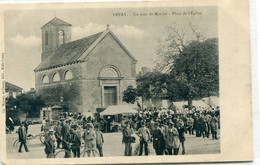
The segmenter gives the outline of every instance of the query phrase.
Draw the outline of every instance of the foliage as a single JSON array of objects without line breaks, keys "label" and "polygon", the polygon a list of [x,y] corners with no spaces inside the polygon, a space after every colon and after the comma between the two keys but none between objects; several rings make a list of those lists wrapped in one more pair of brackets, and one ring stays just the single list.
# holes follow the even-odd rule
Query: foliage
[{"label": "foliage", "polygon": [[45,106],[45,103],[40,96],[36,96],[33,94],[29,93],[25,93],[20,95],[15,98],[12,97],[6,98],[6,113],[7,113],[6,117],[11,117],[14,119],[19,118],[19,116],[23,114],[27,114],[27,117],[33,118],[34,117],[39,117],[41,108]]},{"label": "foliage", "polygon": [[[75,83],[68,83],[64,84],[56,84],[55,86],[51,86],[47,88],[44,88],[39,91],[39,93],[42,97],[46,103],[46,104],[51,106],[54,105],[59,105],[63,107],[65,111],[69,111],[73,112],[76,110],[77,110],[78,105],[80,105],[82,100],[81,99],[79,94],[80,92],[80,85]],[[63,97],[64,99],[63,103],[60,102],[60,97]]]},{"label": "foliage", "polygon": [[[174,85],[169,84],[168,87],[172,92],[167,93],[170,98],[173,91],[177,91],[179,99],[187,100],[196,99],[200,99],[218,93],[219,89],[218,52],[218,48],[217,39],[210,39],[203,42],[194,41],[187,45],[176,59],[172,66],[169,74],[170,80]],[[176,98],[176,94],[173,94],[172,98]]]},{"label": "foliage", "polygon": [[156,71],[153,71],[138,75],[136,82],[137,82],[137,88],[133,88],[133,86],[129,86],[123,93],[123,101],[128,103],[132,103],[133,104],[138,98],[136,97],[142,97],[142,99],[164,99],[166,96],[166,75],[160,72]]},{"label": "foliage", "polygon": [[165,97],[166,85],[166,75],[158,71],[154,71],[151,71],[138,76],[137,79],[137,94],[138,96],[142,96],[145,99],[150,99],[157,98],[162,99]]},{"label": "foliage", "polygon": [[123,100],[124,102],[134,104],[137,99],[137,89],[133,88],[133,86],[128,86],[127,88],[123,93]]}]

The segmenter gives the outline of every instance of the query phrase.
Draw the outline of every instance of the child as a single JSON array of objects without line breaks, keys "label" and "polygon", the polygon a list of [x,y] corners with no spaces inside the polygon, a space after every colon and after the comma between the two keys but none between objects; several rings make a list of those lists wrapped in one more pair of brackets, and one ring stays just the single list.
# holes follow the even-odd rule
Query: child
[{"label": "child", "polygon": [[103,148],[102,148],[104,141],[102,132],[99,130],[99,126],[97,123],[95,126],[96,138],[96,142],[97,148],[99,152],[100,157],[103,157]]}]

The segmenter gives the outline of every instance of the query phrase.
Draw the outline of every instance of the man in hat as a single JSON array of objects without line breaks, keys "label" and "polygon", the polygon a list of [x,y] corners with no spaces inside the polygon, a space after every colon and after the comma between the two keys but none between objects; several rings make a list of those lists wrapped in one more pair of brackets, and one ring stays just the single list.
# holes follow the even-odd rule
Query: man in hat
[{"label": "man in hat", "polygon": [[143,148],[144,145],[145,155],[148,156],[148,142],[151,138],[150,132],[148,128],[146,128],[144,123],[141,123],[141,129],[140,127],[137,133],[137,134],[140,138],[140,149],[139,156],[142,156]]},{"label": "man in hat", "polygon": [[54,133],[55,132],[54,129],[51,128],[47,133],[47,135],[44,142],[45,148],[45,152],[47,156],[47,158],[54,158],[55,150],[55,143],[56,139]]},{"label": "man in hat", "polygon": [[85,142],[85,149],[88,150],[88,155],[90,158],[91,154],[92,153],[94,157],[98,156],[96,155],[97,151],[96,144],[96,134],[94,130],[94,127],[92,123],[87,123],[86,126],[86,130],[83,135],[83,138]]},{"label": "man in hat", "polygon": [[192,135],[194,134],[193,130],[194,120],[191,116],[191,114],[188,114],[188,117],[186,123],[187,128],[189,132],[189,135],[193,134]]},{"label": "man in hat", "polygon": [[56,140],[57,138],[57,148],[60,148],[61,139],[62,135],[61,132],[62,128],[60,122],[61,121],[58,121],[55,126],[54,128],[55,134]]},{"label": "man in hat", "polygon": [[151,119],[149,119],[147,120],[148,124],[148,128],[151,134],[153,134],[154,129],[155,131],[155,125],[154,127],[155,122]]},{"label": "man in hat", "polygon": [[96,146],[99,152],[99,156],[102,157],[103,157],[103,147],[102,149],[104,141],[104,140],[102,132],[99,130],[99,125],[97,124],[95,125],[96,139],[96,145],[98,146]]},{"label": "man in hat", "polygon": [[163,152],[165,148],[165,143],[163,133],[162,134],[160,127],[159,129],[159,125],[158,122],[155,122],[154,127],[155,128],[153,132],[153,148],[155,149],[156,155],[163,155]]},{"label": "man in hat", "polygon": [[214,113],[212,115],[211,125],[212,139],[213,141],[214,139],[218,140],[217,134],[218,128],[218,119]]},{"label": "man in hat", "polygon": [[62,145],[63,149],[65,145],[66,145],[64,140],[69,132],[70,126],[69,127],[69,122],[70,121],[66,120],[61,129],[61,135],[63,140],[62,143]]},{"label": "man in hat", "polygon": [[211,117],[210,112],[207,112],[206,116],[205,114],[205,118],[207,126],[206,134],[207,138],[209,138],[210,130],[211,126],[210,125],[212,119],[212,115]]},{"label": "man in hat", "polygon": [[194,128],[196,132],[196,137],[201,137],[201,133],[200,130],[201,130],[199,122],[199,115],[200,114],[196,113],[194,115]]},{"label": "man in hat", "polygon": [[74,157],[78,157],[79,159],[80,155],[80,148],[81,142],[80,138],[81,138],[78,132],[77,131],[77,125],[76,124],[72,125],[72,126],[70,130],[70,134],[69,141],[71,145],[71,149]]},{"label": "man in hat", "polygon": [[29,152],[29,151],[26,144],[27,136],[26,127],[25,129],[24,124],[23,121],[18,129],[18,136],[20,144],[20,146],[18,152],[22,152],[21,149],[22,149],[22,145],[24,145],[25,151],[28,152]]},{"label": "man in hat", "polygon": [[185,153],[185,145],[184,144],[185,140],[185,136],[186,128],[184,122],[182,120],[179,120],[178,124],[177,122],[177,128],[179,135],[179,139],[182,146],[182,155],[186,154]]},{"label": "man in hat", "polygon": [[125,122],[125,126],[122,131],[123,137],[123,138],[122,142],[125,143],[125,150],[124,155],[127,156],[132,156],[132,151],[131,140],[131,136],[133,132],[132,131],[130,128],[129,122],[127,122],[129,121]]}]

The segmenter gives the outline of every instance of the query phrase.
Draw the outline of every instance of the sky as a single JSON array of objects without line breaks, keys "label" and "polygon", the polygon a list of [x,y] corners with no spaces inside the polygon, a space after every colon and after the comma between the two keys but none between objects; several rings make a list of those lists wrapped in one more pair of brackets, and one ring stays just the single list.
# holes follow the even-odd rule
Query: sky
[{"label": "sky", "polygon": [[[107,23],[113,32],[120,40],[137,60],[137,74],[143,66],[151,68],[155,67],[156,51],[158,48],[160,40],[167,35],[166,31],[166,27],[171,25],[176,24],[180,27],[186,28],[189,23],[199,28],[204,34],[206,38],[218,37],[218,31],[217,7],[172,7],[170,8],[134,8],[92,9],[69,9],[25,10],[13,10],[5,11],[4,27],[5,51],[5,80],[21,87],[26,91],[31,88],[35,88],[35,75],[33,70],[41,63],[41,27],[56,16],[57,17],[71,24],[72,37],[72,41],[78,39],[106,30]],[[126,13],[122,16],[116,16],[116,13]],[[162,15],[155,15],[155,13],[161,13]]]}]

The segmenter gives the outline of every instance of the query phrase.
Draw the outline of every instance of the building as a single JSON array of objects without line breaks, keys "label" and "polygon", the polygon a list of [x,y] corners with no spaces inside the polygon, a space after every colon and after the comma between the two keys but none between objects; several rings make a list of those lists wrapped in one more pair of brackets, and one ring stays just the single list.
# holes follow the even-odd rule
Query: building
[{"label": "building", "polygon": [[20,87],[8,82],[5,82],[5,89],[6,97],[8,97],[13,96],[11,97],[16,98],[16,96],[17,96],[23,93],[23,88]]},{"label": "building", "polygon": [[97,108],[104,108],[113,105],[119,105],[124,104],[122,101],[122,92],[130,85],[135,86],[136,76],[136,63],[137,61],[133,56],[109,28],[109,24],[106,30],[83,38],[75,41],[71,41],[71,27],[72,25],[56,17],[54,19],[42,26],[42,61],[34,70],[35,74],[36,94],[41,95],[48,105],[59,105],[67,108],[71,111],[86,112],[89,110],[94,113]]}]

